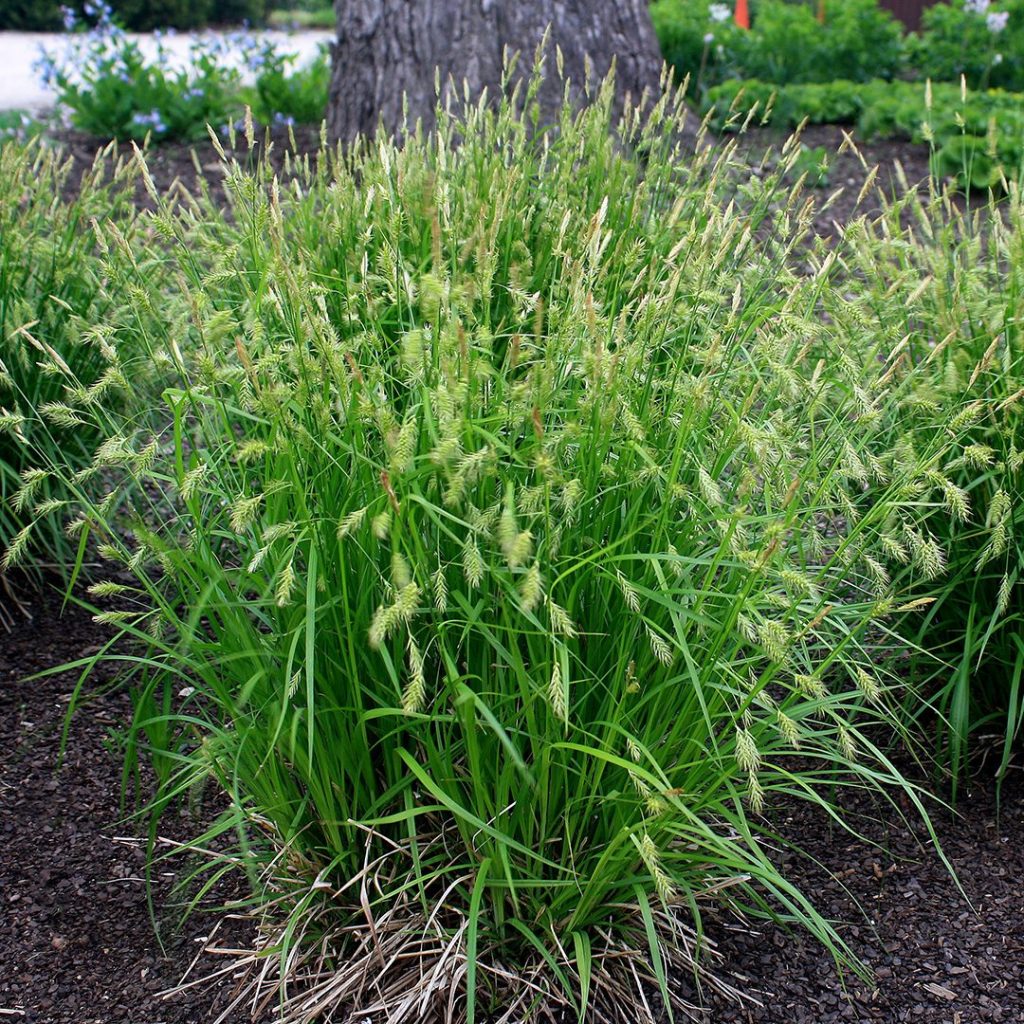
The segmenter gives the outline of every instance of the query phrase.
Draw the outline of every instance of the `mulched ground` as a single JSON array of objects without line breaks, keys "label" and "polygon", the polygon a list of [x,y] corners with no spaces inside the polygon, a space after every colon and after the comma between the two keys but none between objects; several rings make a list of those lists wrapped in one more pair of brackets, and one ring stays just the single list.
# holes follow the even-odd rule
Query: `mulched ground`
[{"label": "mulched ground", "polygon": [[[28,682],[26,676],[92,653],[105,635],[80,609],[62,610],[53,593],[34,602],[34,618],[0,639],[0,928],[0,1019],[39,1024],[197,1024],[212,1021],[229,1001],[231,981],[164,1000],[159,994],[179,982],[214,920],[202,915],[178,930],[172,913],[162,912],[162,950],[148,913],[140,848],[117,838],[133,835],[133,825],[120,823],[120,758],[110,732],[126,713],[125,698],[114,692],[89,701],[74,720],[65,765],[57,770],[61,727],[77,674],[72,672]],[[1024,1021],[1024,785],[1018,771],[1005,783],[999,814],[991,790],[980,784],[962,800],[960,818],[936,808],[934,821],[968,899],[962,896],[932,847],[923,826],[862,794],[843,799],[848,819],[870,842],[856,840],[804,805],[777,807],[772,816],[780,832],[808,853],[779,852],[791,878],[814,898],[875,975],[872,984],[848,977],[845,990],[829,956],[805,935],[718,919],[708,929],[725,954],[724,973],[761,1002],[761,1007],[712,1003],[705,1024],[971,1024]],[[163,877],[155,898],[158,908],[169,890]]]},{"label": "mulched ground", "polygon": [[[150,147],[146,152],[146,162],[157,190],[164,192],[176,182],[193,191],[200,175],[215,201],[224,202],[223,180],[226,169],[224,162],[211,140],[206,139],[193,143],[166,143]],[[287,153],[307,154],[314,158],[320,148],[320,128],[308,125],[296,125],[290,135],[287,129],[279,126],[256,133],[255,145],[251,150],[239,132],[232,149],[227,138],[221,139],[221,148],[229,158],[237,159],[243,168],[252,167],[265,151],[269,152],[272,165],[278,173],[283,172]],[[77,191],[81,171],[91,166],[100,143],[95,137],[71,130],[50,136],[50,141],[60,146],[75,162],[75,169],[69,179],[69,193]],[[151,208],[153,204],[140,183],[135,196],[140,207]],[[121,143],[116,151],[130,158],[133,152],[131,143]]]},{"label": "mulched ground", "polygon": [[825,917],[845,924],[840,933],[875,976],[870,983],[850,976],[844,992],[830,957],[803,934],[787,934],[779,928],[715,930],[730,972],[759,996],[763,1009],[749,1010],[715,1005],[709,1023],[780,1024],[915,1022],[922,1024],[971,1024],[1024,1021],[1024,787],[1019,770],[1004,785],[998,809],[992,788],[979,783],[961,798],[958,817],[933,807],[933,821],[943,849],[956,871],[962,894],[937,855],[923,823],[907,808],[907,823],[890,805],[877,805],[864,794],[842,800],[848,819],[870,842],[858,841],[840,828],[830,828],[822,815],[803,805],[777,809],[776,826],[787,839],[802,846],[813,862],[790,851],[780,854],[788,876],[810,895]]},{"label": "mulched ground", "polygon": [[[812,150],[823,147],[828,164],[826,178],[815,191],[823,200],[838,188],[843,191],[829,209],[815,216],[814,227],[816,234],[826,236],[834,235],[836,228],[852,219],[855,215],[870,214],[877,211],[877,200],[870,196],[857,208],[856,201],[867,174],[872,167],[878,166],[877,184],[889,197],[902,193],[896,169],[897,164],[901,167],[908,184],[913,187],[920,186],[930,175],[928,147],[894,140],[856,141],[856,150],[844,146],[843,128],[832,125],[810,125],[800,135],[803,145]],[[748,132],[740,141],[740,150],[755,160],[770,146],[778,150],[786,138],[786,133],[767,127]]]},{"label": "mulched ground", "polygon": [[0,1021],[32,1024],[192,1024],[213,1020],[228,992],[191,991],[172,1001],[161,1000],[160,993],[178,983],[214,921],[201,915],[180,930],[176,914],[167,907],[168,878],[159,876],[154,896],[165,949],[161,949],[147,905],[143,850],[131,838],[139,828],[122,820],[120,756],[110,736],[129,711],[124,694],[113,693],[88,702],[74,718],[63,768],[57,768],[63,722],[78,675],[75,671],[29,682],[28,675],[95,653],[106,633],[77,608],[61,613],[60,598],[51,593],[34,602],[32,620],[19,622],[11,633],[0,632]]},{"label": "mulched ground", "polygon": [[[0,1010],[0,1021],[53,1024],[199,1024],[213,1021],[230,1000],[231,981],[162,1000],[160,992],[177,985],[214,921],[201,915],[179,929],[172,911],[158,910],[161,946],[147,907],[142,852],[122,818],[120,756],[111,735],[128,710],[123,696],[113,692],[89,701],[74,721],[64,767],[56,770],[63,720],[77,676],[74,672],[28,682],[26,676],[95,652],[105,633],[76,608],[61,613],[60,600],[52,593],[33,602],[33,618],[0,638]],[[868,840],[856,840],[804,805],[774,808],[775,827],[808,855],[779,851],[790,878],[813,896],[874,974],[872,982],[839,977],[830,956],[805,936],[774,927],[712,919],[708,930],[725,954],[723,971],[762,1005],[739,1006],[712,1001],[704,1024],[971,1024],[1024,1021],[1024,784],[1018,772],[1006,782],[998,812],[991,789],[982,784],[962,799],[959,817],[936,808],[934,821],[967,897],[958,890],[920,825],[862,794],[842,798],[848,818]],[[848,218],[866,171],[849,151],[831,163],[828,190],[843,186],[845,196],[815,226],[820,234],[830,234]],[[927,150],[890,143],[861,146],[867,164],[880,164],[883,183],[892,182],[893,162],[900,161],[911,184],[928,174]],[[196,181],[191,146],[161,146],[148,159],[157,188]],[[222,163],[211,143],[195,147],[202,174],[217,195]],[[804,142],[835,152],[843,138],[837,128],[809,128]],[[78,161],[91,161],[97,141],[72,134],[62,140]],[[754,153],[781,138],[761,129],[744,138],[743,150]],[[154,897],[157,908],[166,905],[171,881],[161,874]],[[299,150],[316,151],[317,132],[299,129]],[[276,133],[273,159],[281,167],[287,136]]]}]

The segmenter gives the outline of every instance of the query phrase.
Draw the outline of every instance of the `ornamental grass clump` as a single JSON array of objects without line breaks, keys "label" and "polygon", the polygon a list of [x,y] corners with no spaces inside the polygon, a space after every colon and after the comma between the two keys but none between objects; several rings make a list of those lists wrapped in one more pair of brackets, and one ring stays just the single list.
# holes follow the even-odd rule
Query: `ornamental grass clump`
[{"label": "ornamental grass clump", "polygon": [[[940,463],[922,479],[921,504],[929,509],[926,526],[948,563],[946,571],[924,595],[931,599],[897,627],[910,643],[909,671],[916,685],[903,710],[910,725],[925,724],[936,739],[937,763],[952,774],[954,797],[978,731],[995,734],[1001,741],[991,762],[1001,782],[1019,737],[1024,706],[1024,504],[1024,342],[1019,326],[1024,298],[1024,211],[1018,182],[1003,178],[1000,189],[1007,197],[970,207],[946,190],[912,191],[885,206],[882,218],[858,225],[848,269],[863,285],[857,320],[871,332],[886,333],[899,345],[899,368],[913,383],[893,422],[893,431],[908,445],[943,423],[953,445]],[[892,545],[898,561],[912,557],[910,547],[894,537]]]},{"label": "ornamental grass clump", "polygon": [[146,367],[133,364],[142,347],[138,342],[136,309],[106,287],[110,250],[96,237],[101,225],[111,225],[127,247],[136,225],[132,196],[136,171],[131,164],[118,160],[111,147],[101,152],[92,167],[74,172],[72,162],[36,140],[24,145],[10,142],[0,145],[0,551],[0,574],[16,562],[35,567],[62,567],[74,561],[75,540],[70,546],[63,530],[69,496],[61,482],[91,465],[97,444],[106,436],[113,411],[126,407],[149,375]]},{"label": "ornamental grass clump", "polygon": [[560,1006],[582,1020],[647,1020],[652,988],[670,1012],[684,1002],[678,974],[714,957],[701,932],[701,907],[712,901],[801,923],[842,957],[838,935],[768,857],[762,808],[778,792],[826,803],[834,785],[899,782],[865,729],[891,706],[887,622],[904,598],[888,584],[884,527],[897,515],[913,531],[915,483],[942,454],[942,431],[910,457],[887,436],[885,411],[909,386],[888,372],[882,338],[854,345],[819,314],[838,261],[806,240],[812,205],[780,184],[800,149],[791,145],[776,175],[750,176],[725,149],[682,151],[682,95],[625,114],[612,137],[610,87],[548,130],[532,121],[532,84],[517,101],[442,112],[436,132],[291,163],[283,180],[230,165],[228,215],[182,193],[161,200],[152,227],[170,248],[165,273],[182,299],[166,326],[181,378],[166,391],[167,431],[124,431],[106,441],[136,502],[122,518],[83,513],[106,558],[136,575],[97,587],[123,604],[102,616],[134,640],[135,746],[149,748],[160,784],[153,809],[212,781],[231,808],[195,846],[208,849],[215,832],[237,839],[237,853],[215,863],[246,869],[265,912],[262,948],[251,960],[251,996],[276,1001],[281,1020],[310,1021],[332,1011],[399,1020],[527,1019]]}]

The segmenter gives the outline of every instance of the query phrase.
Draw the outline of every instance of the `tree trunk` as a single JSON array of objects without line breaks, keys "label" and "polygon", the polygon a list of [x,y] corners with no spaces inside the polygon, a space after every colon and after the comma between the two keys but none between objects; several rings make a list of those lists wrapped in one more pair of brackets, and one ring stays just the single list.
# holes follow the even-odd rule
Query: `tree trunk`
[{"label": "tree trunk", "polygon": [[444,91],[452,82],[461,95],[464,80],[475,100],[485,88],[491,97],[499,96],[505,51],[520,53],[519,74],[528,74],[547,26],[551,26],[548,73],[539,99],[548,114],[559,107],[564,89],[555,72],[555,46],[561,49],[565,74],[578,98],[589,75],[591,83],[603,78],[615,60],[618,95],[637,101],[645,90],[657,96],[662,59],[648,11],[648,0],[335,0],[338,28],[327,117],[330,135],[347,143],[360,134],[372,135],[380,122],[388,133],[396,133],[420,119],[428,129],[433,124],[437,100],[435,70]]}]

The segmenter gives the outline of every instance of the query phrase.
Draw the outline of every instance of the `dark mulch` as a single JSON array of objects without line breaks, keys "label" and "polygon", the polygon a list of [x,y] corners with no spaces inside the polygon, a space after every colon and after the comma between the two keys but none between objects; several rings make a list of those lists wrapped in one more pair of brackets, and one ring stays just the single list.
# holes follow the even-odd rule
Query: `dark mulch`
[{"label": "dark mulch", "polygon": [[[802,143],[812,150],[823,146],[829,166],[826,179],[815,191],[822,201],[838,188],[843,192],[829,208],[815,217],[814,226],[816,234],[827,236],[834,234],[838,225],[845,224],[855,216],[877,212],[877,199],[869,195],[858,208],[857,199],[869,169],[878,166],[876,184],[890,197],[903,193],[896,170],[897,164],[901,167],[909,186],[918,187],[929,178],[929,151],[927,147],[894,140],[855,141],[856,149],[848,147],[840,154],[844,141],[843,128],[832,125],[807,126],[801,136]],[[786,134],[769,127],[748,132],[741,141],[741,150],[753,157],[762,154],[770,145],[778,149],[786,139]]]},{"label": "dark mulch", "polygon": [[[166,143],[149,147],[145,152],[147,166],[157,190],[163,193],[177,182],[194,192],[199,177],[209,189],[212,197],[220,203],[224,200],[223,180],[226,170],[224,162],[211,140],[206,139],[192,143]],[[221,147],[229,159],[236,159],[243,168],[253,167],[264,153],[268,153],[271,164],[278,173],[283,173],[287,153],[315,157],[320,148],[320,129],[310,125],[296,125],[290,135],[287,128],[277,126],[266,132],[257,132],[254,147],[250,148],[240,133],[236,135],[235,146],[231,147],[228,138],[221,138]],[[50,142],[59,146],[74,160],[74,169],[68,183],[70,192],[77,191],[82,171],[91,166],[102,141],[81,132],[66,131],[50,135]],[[137,200],[140,206],[151,208],[152,204],[140,182],[137,192]],[[116,149],[119,154],[130,158],[134,152],[131,143],[120,143]]]},{"label": "dark mulch", "polygon": [[201,914],[180,930],[175,912],[168,906],[168,878],[159,875],[154,894],[165,950],[161,949],[147,906],[143,848],[129,839],[140,831],[136,825],[122,822],[120,758],[110,740],[112,729],[125,718],[128,707],[123,694],[112,693],[87,702],[74,719],[63,768],[57,769],[62,726],[78,673],[71,672],[30,682],[24,677],[96,652],[106,633],[78,609],[60,614],[60,599],[52,593],[36,602],[32,621],[20,621],[11,633],[0,632],[0,1004],[0,1020],[36,1024],[196,1024],[214,1019],[228,992],[191,991],[168,1002],[159,993],[179,982],[214,920]]},{"label": "dark mulch", "polygon": [[761,999],[762,1010],[716,1005],[709,1019],[716,1024],[803,1024],[920,1022],[924,1024],[970,1024],[1024,1021],[1024,784],[1018,771],[1007,780],[997,809],[993,788],[977,782],[963,797],[956,816],[936,806],[930,808],[938,838],[964,889],[962,894],[933,847],[925,825],[908,804],[900,811],[863,793],[841,798],[848,822],[871,842],[860,841],[807,806],[782,807],[774,817],[779,831],[818,863],[787,850],[779,855],[789,877],[807,893],[827,918],[844,924],[839,931],[875,977],[869,983],[848,975],[844,992],[831,957],[806,936],[776,927],[715,929],[729,971]]},{"label": "dark mulch", "polygon": [[[35,603],[35,617],[0,639],[0,894],[4,909],[0,938],[0,1011],[22,1011],[0,1019],[45,1024],[196,1024],[212,1021],[228,1001],[230,982],[163,1000],[158,993],[178,982],[213,921],[202,915],[178,931],[169,913],[161,912],[166,953],[158,944],[147,912],[141,849],[113,838],[132,834],[132,826],[119,823],[120,759],[107,737],[128,708],[115,692],[88,702],[74,722],[64,769],[56,771],[61,726],[76,676],[73,672],[27,683],[24,676],[94,652],[105,633],[78,609],[60,614],[60,601],[51,595]],[[960,818],[936,809],[934,822],[971,904],[961,895],[932,847],[921,823],[861,794],[845,798],[846,814],[870,842],[855,840],[806,806],[780,806],[773,816],[780,831],[820,863],[782,851],[791,878],[813,897],[875,974],[871,984],[850,976],[845,990],[829,956],[802,934],[787,934],[782,928],[716,921],[709,928],[725,954],[724,972],[763,1003],[763,1009],[713,1003],[706,1024],[969,1024],[1024,1021],[1024,785],[1016,774],[1005,785],[999,815],[990,790],[981,784],[963,799]],[[157,905],[168,896],[167,879],[160,878]]]}]

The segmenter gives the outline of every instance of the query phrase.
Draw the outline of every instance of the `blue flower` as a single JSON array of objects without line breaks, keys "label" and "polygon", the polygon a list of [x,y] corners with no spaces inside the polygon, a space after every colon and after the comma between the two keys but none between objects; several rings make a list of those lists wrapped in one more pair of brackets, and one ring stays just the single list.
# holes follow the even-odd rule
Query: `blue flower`
[{"label": "blue flower", "polygon": [[997,34],[1001,32],[1006,28],[1009,17],[1009,12],[991,12],[987,14],[986,23],[988,28],[993,34]]},{"label": "blue flower", "polygon": [[49,52],[44,49],[40,48],[38,57],[32,65],[32,69],[39,77],[41,84],[45,87],[50,87],[55,81],[58,75],[58,70],[55,58]]},{"label": "blue flower", "polygon": [[61,6],[60,10],[62,15],[64,30],[68,32],[73,31],[77,23],[77,19],[74,10],[67,6]]},{"label": "blue flower", "polygon": [[166,123],[164,122],[160,111],[154,109],[147,114],[139,112],[132,116],[132,124],[136,127],[146,129],[150,129],[157,134],[162,134],[168,131]]}]

